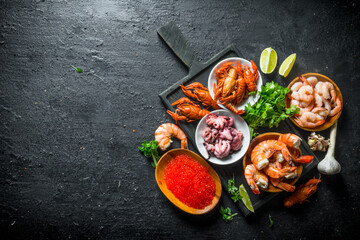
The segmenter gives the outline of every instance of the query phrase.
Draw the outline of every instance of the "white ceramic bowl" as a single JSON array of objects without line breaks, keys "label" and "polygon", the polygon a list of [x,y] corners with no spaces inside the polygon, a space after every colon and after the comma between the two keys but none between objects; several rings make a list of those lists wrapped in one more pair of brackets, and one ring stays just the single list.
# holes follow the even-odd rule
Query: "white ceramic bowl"
[{"label": "white ceramic bowl", "polygon": [[[243,70],[245,65],[249,66],[251,70],[253,70],[251,67],[251,62],[245,59],[236,57],[232,57],[234,58],[228,58],[221,61],[217,64],[215,66],[210,73],[208,80],[208,88],[211,96],[214,100],[214,83],[217,84],[217,81],[215,75],[215,69],[221,67],[224,63],[229,62],[234,62],[233,66],[236,67],[238,60],[241,63]],[[257,81],[257,91],[256,95],[251,95],[245,100],[240,103],[236,106],[238,110],[245,110],[245,106],[250,102],[251,106],[252,105],[258,100],[260,96],[258,92],[262,89],[261,88],[262,84],[263,84],[261,75],[259,71],[258,69],[258,71],[259,77]],[[227,109],[222,104],[218,103],[219,106],[225,109]]]},{"label": "white ceramic bowl", "polygon": [[244,119],[228,110],[219,109],[221,110],[216,110],[212,112],[217,115],[224,116],[232,117],[234,119],[234,123],[233,127],[239,131],[239,130],[243,133],[242,146],[240,150],[232,153],[228,156],[222,159],[219,159],[214,156],[209,157],[209,155],[206,150],[203,144],[204,140],[202,137],[202,131],[207,127],[208,127],[205,121],[206,116],[201,119],[196,129],[195,136],[196,145],[198,149],[202,156],[210,162],[220,165],[226,165],[234,163],[240,160],[245,154],[249,146],[250,142],[250,133],[249,128],[247,124]]}]

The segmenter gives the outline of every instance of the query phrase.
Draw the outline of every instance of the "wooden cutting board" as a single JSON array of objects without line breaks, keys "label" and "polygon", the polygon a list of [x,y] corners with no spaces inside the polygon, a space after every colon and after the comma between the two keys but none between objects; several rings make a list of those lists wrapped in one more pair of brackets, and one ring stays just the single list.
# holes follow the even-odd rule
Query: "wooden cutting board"
[{"label": "wooden cutting board", "polygon": [[[175,111],[175,109],[171,104],[180,98],[185,96],[178,85],[182,84],[186,85],[194,82],[200,82],[207,88],[208,77],[212,69],[217,63],[223,59],[231,57],[241,57],[247,59],[247,57],[242,55],[240,51],[232,44],[231,44],[202,64],[197,60],[193,51],[175,23],[171,22],[156,30],[161,37],[189,70],[188,75],[174,83],[173,85],[159,94],[159,96],[166,108]],[[254,195],[246,182],[244,175],[244,170],[242,164],[243,158],[236,163],[225,166],[220,166],[210,163],[219,175],[225,193],[229,194],[227,190],[228,180],[234,176],[236,185],[244,185],[250,197],[256,212],[263,206],[279,195],[285,193],[271,193],[263,192],[259,195]],[[293,124],[288,120],[281,122],[278,128],[269,129],[265,128],[258,131],[260,133],[268,132],[293,133],[302,137]],[[177,123],[185,133],[195,147],[195,131],[199,121],[195,121],[191,123],[179,122]],[[319,161],[315,155],[313,162],[304,166],[302,175],[298,182],[301,183],[310,177],[309,175]],[[246,208],[242,202],[238,202],[234,203],[246,218],[252,213]],[[314,155],[306,143],[305,138],[300,147],[302,155]]]}]

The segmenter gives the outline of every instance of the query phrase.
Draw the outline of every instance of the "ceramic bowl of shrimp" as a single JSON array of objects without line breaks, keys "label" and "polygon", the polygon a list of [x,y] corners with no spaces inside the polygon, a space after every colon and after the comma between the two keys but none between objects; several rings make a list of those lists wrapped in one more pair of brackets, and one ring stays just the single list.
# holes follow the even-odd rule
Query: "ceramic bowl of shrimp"
[{"label": "ceramic bowl of shrimp", "polygon": [[231,150],[230,154],[225,157],[218,158],[214,155],[210,155],[204,145],[205,141],[203,137],[203,132],[208,126],[206,122],[206,118],[209,114],[201,119],[196,129],[195,134],[195,140],[197,148],[201,155],[210,162],[219,165],[227,165],[232,164],[240,160],[245,154],[248,147],[250,143],[250,131],[248,126],[245,120],[239,116],[228,110],[225,109],[215,110],[210,113],[210,114],[214,114],[218,116],[224,116],[233,118],[233,123],[232,128],[236,129],[236,131],[240,131],[243,136],[241,140],[242,145],[240,149],[236,151]]},{"label": "ceramic bowl of shrimp", "polygon": [[[228,58],[223,60],[216,64],[212,70],[211,71],[208,80],[208,86],[209,92],[212,98],[214,99],[215,94],[214,93],[214,85],[217,86],[217,81],[215,73],[215,70],[221,67],[225,64],[231,62],[233,62],[232,67],[236,69],[238,61],[240,63],[243,71],[245,70],[245,66],[249,67],[251,71],[254,71],[251,62],[245,59],[236,57],[231,57],[233,58]],[[245,110],[245,107],[249,102],[252,106],[258,100],[260,96],[258,93],[261,89],[261,87],[263,83],[261,75],[259,71],[257,69],[258,78],[256,82],[256,91],[258,92],[254,95],[247,95],[249,96],[247,98],[243,97],[243,100],[239,100],[241,101],[235,106],[235,111]],[[221,102],[218,99],[218,104],[221,108],[225,109],[227,108],[223,105],[219,103]]]},{"label": "ceramic bowl of shrimp", "polygon": [[[187,149],[172,149],[164,154],[160,159],[156,167],[155,171],[155,175],[156,181],[160,189],[167,198],[177,207],[183,211],[190,214],[197,215],[205,214],[211,211],[216,206],[219,201],[222,192],[222,188],[219,176],[216,172],[202,157],[195,153]],[[167,188],[165,177],[165,171],[170,162],[180,155],[185,155],[189,157],[197,162],[205,168],[207,172],[215,182],[215,194],[210,204],[201,209],[191,207],[184,203],[176,197],[172,191]]]},{"label": "ceramic bowl of shrimp", "polygon": [[[304,130],[309,131],[321,131],[325,130],[329,128],[337,121],[340,116],[342,112],[343,106],[343,98],[340,90],[333,80],[321,74],[315,73],[307,73],[301,75],[307,79],[311,77],[316,77],[319,82],[328,82],[333,85],[333,89],[329,89],[329,100],[324,99],[323,97],[316,93],[314,100],[308,105],[315,105],[310,112],[320,113],[320,115],[316,115],[312,113],[308,113],[307,117],[311,118],[314,116],[315,121],[311,122],[307,122],[306,118],[296,117],[291,117],[290,120],[298,127]],[[288,89],[296,89],[296,84],[301,83],[300,77],[297,77],[289,84]],[[285,101],[286,109],[290,107],[292,99],[292,90],[286,97]],[[326,114],[325,116],[321,116],[321,112],[316,111],[328,112],[325,109],[329,103],[333,102],[334,106],[329,106],[329,112],[334,114]],[[335,92],[334,96],[331,95],[331,90],[334,90]],[[304,107],[304,112],[306,112],[308,107]],[[318,89],[313,88],[315,94]],[[323,104],[321,107],[316,107],[321,104]],[[316,97],[319,97],[319,101],[318,101]],[[321,99],[324,101],[321,103]],[[303,124],[300,119],[304,122]]]},{"label": "ceramic bowl of shrimp", "polygon": [[[249,147],[243,160],[243,168],[245,169],[247,165],[251,165],[252,164],[251,157],[250,157],[253,150],[257,144],[266,140],[278,140],[278,139],[281,134],[282,133],[270,132],[269,133],[265,133],[258,136],[252,140]],[[284,179],[283,181],[288,184],[293,185],[297,182],[301,175],[303,168],[301,164],[295,166],[297,166],[297,177],[293,179]],[[267,189],[260,189],[267,192],[278,192],[285,191],[281,189],[276,187],[269,181]],[[289,150],[291,154],[295,154],[301,156],[301,151],[290,148],[289,149]]]}]

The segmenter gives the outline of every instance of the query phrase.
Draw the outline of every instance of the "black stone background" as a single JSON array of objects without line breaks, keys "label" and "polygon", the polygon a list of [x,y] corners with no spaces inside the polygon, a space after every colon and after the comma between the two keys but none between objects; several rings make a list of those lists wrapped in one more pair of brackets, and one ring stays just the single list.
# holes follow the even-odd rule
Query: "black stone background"
[{"label": "black stone background", "polygon": [[[348,239],[359,234],[359,200],[360,138],[359,109],[360,93],[359,54],[360,18],[358,1],[161,1],[68,0],[38,1],[0,0],[0,92],[1,129],[0,182],[0,223],[2,239],[76,239],[81,238],[120,239],[218,239],[223,238],[250,239],[276,238],[285,239]],[[323,176],[318,191],[308,202],[288,210],[282,207],[282,198],[276,199],[253,217],[246,219],[238,214],[231,223],[225,223],[216,210],[207,216],[197,217],[184,215],[166,199],[157,186],[150,162],[136,149],[143,140],[151,140],[158,125],[171,121],[157,95],[186,75],[187,70],[156,33],[156,29],[173,20],[189,41],[200,61],[205,61],[232,42],[240,49],[245,58],[258,60],[263,49],[270,46],[276,50],[279,58],[278,65],[293,52],[297,53],[296,63],[290,75],[284,79],[277,74],[263,75],[265,81],[273,80],[285,86],[299,73],[318,72],[333,78],[343,92],[344,110],[339,120],[337,142],[335,156],[344,168],[337,176]],[[224,193],[220,204],[238,211]],[[74,72],[71,65],[83,68],[83,73]],[[269,228],[269,213],[274,221],[274,228]],[[180,143],[174,142],[173,147],[178,147]]]}]

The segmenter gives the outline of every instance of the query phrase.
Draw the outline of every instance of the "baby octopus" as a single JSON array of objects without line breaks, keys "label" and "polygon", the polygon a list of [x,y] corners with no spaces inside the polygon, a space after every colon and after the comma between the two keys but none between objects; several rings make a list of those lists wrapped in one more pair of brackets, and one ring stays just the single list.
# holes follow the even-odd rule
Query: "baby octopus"
[{"label": "baby octopus", "polygon": [[231,152],[240,150],[242,146],[242,142],[243,134],[239,131],[233,128],[234,119],[230,117],[224,116],[219,116],[215,114],[211,113],[206,116],[205,122],[209,126],[202,131],[202,136],[204,140],[204,146],[207,151],[209,155],[213,155],[218,158],[221,159],[228,156]]}]

